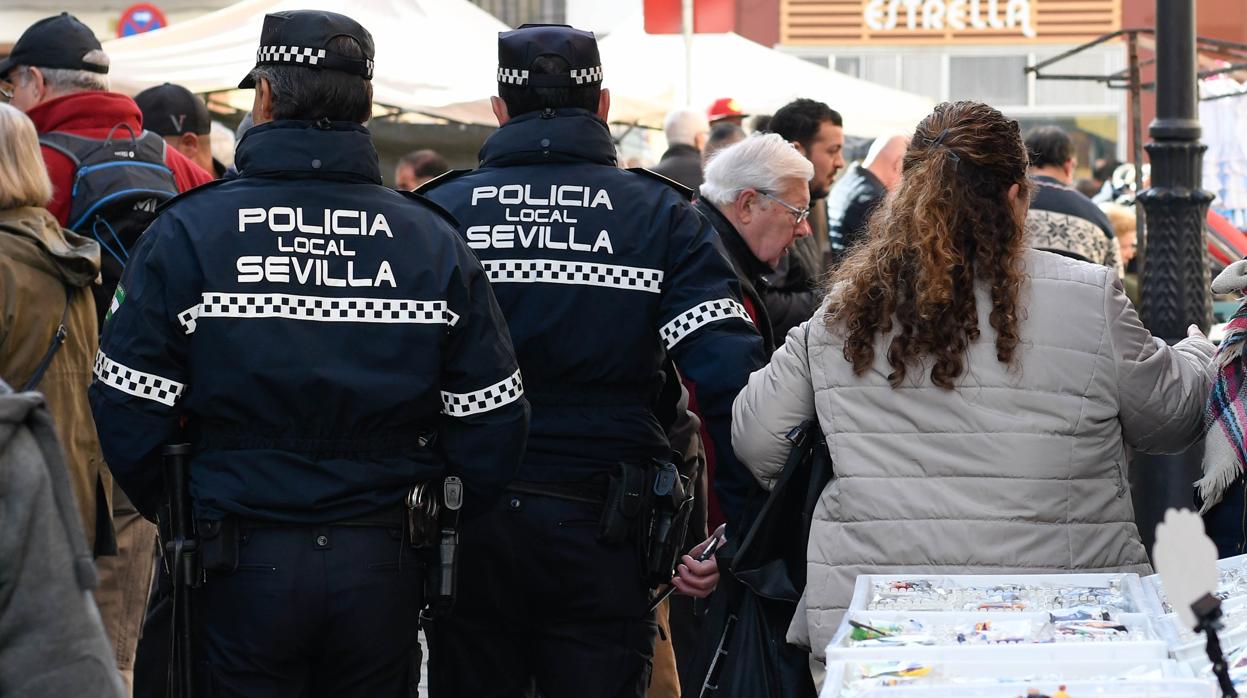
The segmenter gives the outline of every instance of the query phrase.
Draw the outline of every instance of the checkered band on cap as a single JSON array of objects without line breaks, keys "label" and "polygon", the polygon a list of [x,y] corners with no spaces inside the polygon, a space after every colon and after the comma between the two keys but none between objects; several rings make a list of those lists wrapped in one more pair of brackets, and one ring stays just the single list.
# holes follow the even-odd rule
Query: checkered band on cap
[{"label": "checkered band on cap", "polygon": [[683,339],[702,327],[711,323],[732,318],[740,318],[752,325],[752,320],[743,306],[734,299],[724,298],[701,303],[678,316],[669,322],[660,329],[660,337],[668,349],[672,349]]},{"label": "checkered band on cap", "polygon": [[443,324],[454,326],[460,317],[443,301],[428,301],[401,299],[359,298],[342,298],[283,294],[203,293],[201,303],[179,313],[178,318],[188,334],[195,332],[198,318],[211,317],[244,318],[277,318],[329,322],[347,322],[377,324]]},{"label": "checkered band on cap", "polygon": [[498,82],[502,84],[508,84],[520,86],[527,84],[530,71],[522,69],[504,68],[498,67]]},{"label": "checkered band on cap", "polygon": [[172,407],[185,389],[185,384],[127,367],[108,358],[103,352],[98,351],[93,371],[98,380],[106,385],[131,395],[150,400]]},{"label": "checkered band on cap", "polygon": [[601,65],[589,68],[571,69],[570,75],[577,85],[599,83],[603,81],[603,73]]},{"label": "checkered band on cap", "polygon": [[544,259],[502,259],[481,261],[492,283],[547,283],[606,287],[655,293],[660,293],[664,270],[595,263]]},{"label": "checkered band on cap", "polygon": [[326,57],[327,53],[325,49],[289,46],[260,46],[257,52],[256,64],[286,63],[305,64],[316,66]]},{"label": "checkered band on cap", "polygon": [[512,375],[493,385],[477,391],[466,393],[441,392],[444,408],[444,413],[452,417],[462,417],[487,412],[514,402],[523,395],[523,389],[520,371],[517,369]]}]

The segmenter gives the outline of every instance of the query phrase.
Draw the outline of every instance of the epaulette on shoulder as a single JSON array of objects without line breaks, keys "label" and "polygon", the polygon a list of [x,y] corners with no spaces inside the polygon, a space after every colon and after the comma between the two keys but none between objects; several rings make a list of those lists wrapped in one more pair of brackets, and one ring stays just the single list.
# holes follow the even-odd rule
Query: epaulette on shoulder
[{"label": "epaulette on shoulder", "polygon": [[421,193],[424,189],[423,186],[413,191],[397,191],[402,195],[408,198],[419,202],[447,221],[455,230],[459,230],[459,223],[452,213],[431,199]]},{"label": "epaulette on shoulder", "polygon": [[649,169],[639,168],[627,168],[627,171],[651,178],[660,182],[676,190],[684,199],[691,200],[696,193],[694,190],[676,181]]},{"label": "epaulette on shoulder", "polygon": [[226,179],[215,179],[178,194],[167,200],[157,207],[155,213],[159,215],[175,204],[197,195],[203,192],[233,180],[233,178]]},{"label": "epaulette on shoulder", "polygon": [[438,186],[444,184],[472,171],[471,169],[451,169],[427,181],[413,191],[419,194],[425,194]]}]

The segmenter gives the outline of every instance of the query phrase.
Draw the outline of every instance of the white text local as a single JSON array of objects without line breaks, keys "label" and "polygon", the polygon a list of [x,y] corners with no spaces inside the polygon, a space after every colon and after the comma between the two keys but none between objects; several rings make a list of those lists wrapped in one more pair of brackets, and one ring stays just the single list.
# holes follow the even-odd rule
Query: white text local
[{"label": "white text local", "polygon": [[373,236],[383,234],[390,238],[394,237],[388,222],[383,214],[370,214],[366,211],[352,210],[313,209],[305,213],[302,207],[278,207],[267,208],[248,208],[238,209],[238,232],[246,232],[248,226],[264,225],[269,231],[278,233],[291,232],[320,235],[356,235]]},{"label": "white text local", "polygon": [[591,187],[579,185],[551,185],[547,188],[540,186],[512,184],[499,187],[491,186],[476,186],[472,191],[471,205],[475,206],[482,201],[494,201],[506,205],[595,208],[600,206],[608,210],[614,210],[608,192],[604,189],[594,191]]},{"label": "white text local", "polygon": [[517,239],[521,247],[592,252],[603,251],[608,254],[613,254],[613,249],[609,235],[606,230],[601,230],[592,244],[587,242],[591,233],[578,240],[575,226],[569,226],[565,235],[553,232],[552,226],[546,225],[499,224],[494,226],[480,225],[467,228],[466,235],[469,247],[474,249],[503,248],[515,248]]},{"label": "white text local", "polygon": [[396,287],[395,277],[388,261],[382,261],[374,273],[362,274],[357,272],[354,261],[346,261],[344,270],[340,263],[331,264],[328,259],[307,259],[285,256],[244,256],[238,258],[236,264],[238,283],[288,283],[332,287],[369,287],[386,285]]},{"label": "white text local", "polygon": [[1028,0],[867,0],[863,12],[865,24],[874,31],[895,30],[902,22],[908,30],[942,30],[946,27],[959,31],[969,29],[1020,30],[1025,37],[1034,38],[1036,33],[1032,23],[1031,4]]}]

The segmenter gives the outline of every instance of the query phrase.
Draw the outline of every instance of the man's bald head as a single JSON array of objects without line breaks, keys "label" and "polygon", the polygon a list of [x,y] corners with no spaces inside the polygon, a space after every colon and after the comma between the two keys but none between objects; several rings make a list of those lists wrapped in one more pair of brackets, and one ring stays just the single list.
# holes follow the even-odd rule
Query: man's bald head
[{"label": "man's bald head", "polygon": [[864,168],[872,172],[884,185],[889,190],[893,189],[900,183],[902,162],[910,141],[907,136],[897,134],[878,137],[872,144],[862,164]]}]

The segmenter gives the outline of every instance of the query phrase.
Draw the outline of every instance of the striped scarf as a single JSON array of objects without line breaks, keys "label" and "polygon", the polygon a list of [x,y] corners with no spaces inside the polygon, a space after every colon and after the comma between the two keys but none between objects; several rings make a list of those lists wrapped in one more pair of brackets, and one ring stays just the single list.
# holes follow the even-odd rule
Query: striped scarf
[{"label": "striped scarf", "polygon": [[1203,476],[1196,484],[1202,504],[1200,514],[1205,513],[1221,500],[1228,487],[1242,474],[1247,463],[1247,446],[1244,441],[1247,428],[1247,397],[1244,393],[1247,371],[1244,366],[1243,348],[1247,340],[1247,299],[1245,299],[1227,324],[1224,337],[1213,358],[1216,373],[1205,410],[1205,438],[1203,468]]}]

